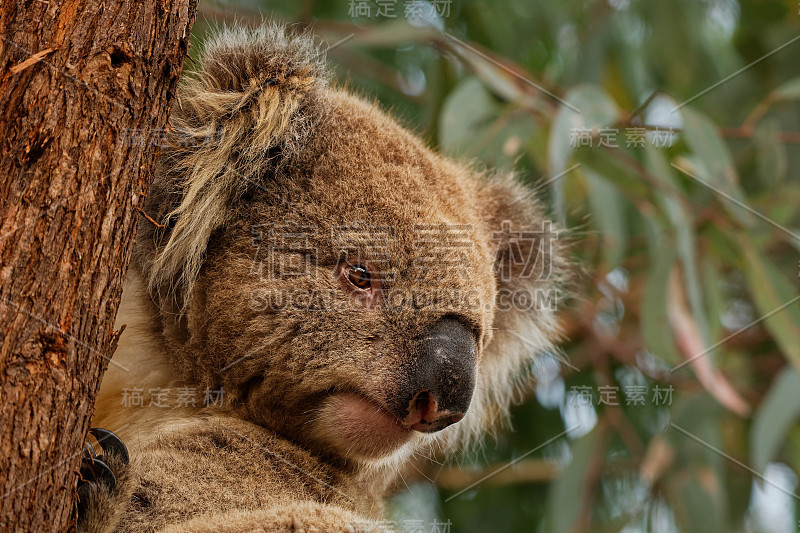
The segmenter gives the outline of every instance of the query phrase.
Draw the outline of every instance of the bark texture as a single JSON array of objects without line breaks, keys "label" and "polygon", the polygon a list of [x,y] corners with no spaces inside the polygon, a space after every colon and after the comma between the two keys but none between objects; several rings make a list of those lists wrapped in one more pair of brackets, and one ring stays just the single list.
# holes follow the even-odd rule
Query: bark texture
[{"label": "bark texture", "polygon": [[139,219],[138,209],[151,181],[159,134],[165,127],[188,44],[197,0],[2,0],[0,8],[0,531],[62,531],[74,524],[74,496],[81,451],[102,373],[109,362],[116,338],[113,325]]}]

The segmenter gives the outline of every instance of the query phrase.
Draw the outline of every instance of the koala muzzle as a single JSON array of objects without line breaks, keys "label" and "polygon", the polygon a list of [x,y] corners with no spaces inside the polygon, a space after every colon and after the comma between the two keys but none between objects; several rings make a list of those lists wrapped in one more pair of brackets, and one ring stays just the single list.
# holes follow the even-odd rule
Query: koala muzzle
[{"label": "koala muzzle", "polygon": [[417,354],[405,387],[399,397],[398,413],[403,425],[417,431],[429,433],[438,431],[461,420],[467,412],[475,386],[477,358],[477,351],[474,337],[470,330],[459,320],[451,317],[444,317],[436,322],[418,342]]}]

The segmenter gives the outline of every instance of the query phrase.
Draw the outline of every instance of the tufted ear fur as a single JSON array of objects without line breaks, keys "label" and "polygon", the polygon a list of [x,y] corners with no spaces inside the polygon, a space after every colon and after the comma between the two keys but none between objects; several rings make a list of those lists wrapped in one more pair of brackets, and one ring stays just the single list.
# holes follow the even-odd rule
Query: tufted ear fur
[{"label": "tufted ear fur", "polygon": [[555,225],[550,222],[530,189],[524,186],[511,174],[483,177],[482,186],[478,193],[485,223],[495,248],[495,272],[498,291],[492,336],[485,348],[479,369],[473,403],[464,420],[446,430],[445,449],[458,450],[478,442],[487,430],[492,431],[507,422],[510,407],[522,401],[526,387],[530,385],[531,371],[538,356],[547,351],[555,351],[554,343],[559,339],[560,330],[556,315],[556,307],[566,295],[572,270],[566,256],[564,239]]},{"label": "tufted ear fur", "polygon": [[146,212],[165,227],[160,229],[151,224],[142,224],[138,260],[153,296],[180,295],[179,308],[183,308],[200,269],[208,242],[213,231],[226,223],[235,211],[231,204],[249,188],[259,187],[263,179],[300,154],[313,129],[317,113],[315,102],[319,91],[327,82],[323,56],[308,34],[292,35],[283,25],[266,24],[257,29],[226,28],[210,38],[199,58],[197,71],[188,77],[179,90],[179,98],[171,116],[171,131],[157,167],[157,174],[146,204]]}]

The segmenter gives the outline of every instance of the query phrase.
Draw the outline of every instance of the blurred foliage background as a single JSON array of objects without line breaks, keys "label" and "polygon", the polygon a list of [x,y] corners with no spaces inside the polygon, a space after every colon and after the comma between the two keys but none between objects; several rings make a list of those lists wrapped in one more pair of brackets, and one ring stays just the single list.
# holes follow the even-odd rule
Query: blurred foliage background
[{"label": "blurred foliage background", "polygon": [[517,170],[549,204],[552,217],[569,230],[574,252],[584,271],[562,317],[569,339],[562,353],[544,354],[532,369],[537,381],[513,413],[513,430],[488,438],[483,449],[452,464],[431,464],[410,473],[391,506],[391,522],[399,531],[797,532],[800,464],[800,306],[798,288],[800,269],[800,179],[799,69],[800,7],[795,0],[627,0],[313,1],[201,1],[194,43],[220,22],[255,24],[265,15],[311,27],[331,48],[329,56],[338,80],[375,99],[443,152]]}]

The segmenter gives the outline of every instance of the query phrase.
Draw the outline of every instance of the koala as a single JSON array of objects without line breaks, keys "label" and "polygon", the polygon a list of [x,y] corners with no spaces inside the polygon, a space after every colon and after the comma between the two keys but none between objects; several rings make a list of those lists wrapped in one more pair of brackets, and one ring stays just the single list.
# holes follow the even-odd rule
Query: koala
[{"label": "koala", "polygon": [[[310,35],[273,22],[255,29],[223,28],[207,40],[194,72],[184,78],[171,117],[171,133],[158,158],[120,308],[117,324],[127,324],[98,396],[92,425],[110,428],[127,444],[131,464],[108,458],[117,480],[113,489],[100,483],[85,498],[78,528],[83,531],[383,531],[383,498],[396,487],[400,473],[416,458],[434,453],[454,457],[503,423],[538,354],[553,349],[560,336],[554,299],[566,284],[569,268],[564,247],[534,196],[510,171],[492,171],[438,154],[371,101],[332,83],[323,53]],[[203,402],[203,391],[220,391],[222,401]],[[182,390],[201,395],[174,402]],[[138,390],[138,403],[124,399]]]}]

